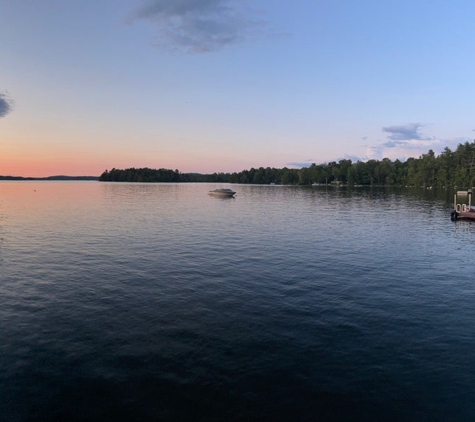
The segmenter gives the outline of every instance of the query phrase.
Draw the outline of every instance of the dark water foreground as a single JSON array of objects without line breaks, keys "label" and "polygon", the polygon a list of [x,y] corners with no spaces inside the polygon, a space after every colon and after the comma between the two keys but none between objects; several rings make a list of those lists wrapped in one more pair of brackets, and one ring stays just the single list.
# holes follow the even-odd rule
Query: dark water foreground
[{"label": "dark water foreground", "polygon": [[90,182],[2,182],[0,190],[0,420],[11,421],[162,421],[233,421],[262,420],[301,421],[336,420],[466,421],[475,419],[475,282],[473,275],[475,224],[450,221],[446,198],[424,192],[368,190],[353,191],[263,186],[234,186],[238,197],[230,200],[206,196],[212,185],[154,185],[102,184]]}]

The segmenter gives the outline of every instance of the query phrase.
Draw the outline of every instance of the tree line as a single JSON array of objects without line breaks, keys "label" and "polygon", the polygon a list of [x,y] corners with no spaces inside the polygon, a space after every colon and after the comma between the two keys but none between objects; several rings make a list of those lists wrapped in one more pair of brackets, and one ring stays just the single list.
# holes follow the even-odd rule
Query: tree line
[{"label": "tree line", "polygon": [[366,186],[375,185],[395,186],[468,187],[475,186],[475,141],[458,145],[454,152],[447,147],[437,156],[432,149],[418,158],[410,158],[405,161],[385,159],[353,162],[345,159],[298,169],[261,167],[234,173],[216,173],[210,174],[182,173],[178,170],[141,168],[117,169],[107,170],[100,176],[99,181],[132,182],[213,182],[255,184],[271,184],[300,185],[323,184],[360,185]]}]

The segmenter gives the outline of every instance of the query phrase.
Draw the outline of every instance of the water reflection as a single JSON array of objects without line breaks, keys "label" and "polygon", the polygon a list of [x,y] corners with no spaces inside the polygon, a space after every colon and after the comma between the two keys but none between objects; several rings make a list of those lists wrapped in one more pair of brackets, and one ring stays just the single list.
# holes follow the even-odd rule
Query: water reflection
[{"label": "water reflection", "polygon": [[126,415],[144,419],[151,415],[177,420],[280,420],[284,413],[288,420],[316,420],[337,410],[344,421],[354,417],[355,409],[369,420],[384,420],[390,413],[396,420],[441,419],[441,415],[471,421],[475,415],[473,352],[475,341],[473,334],[475,288],[470,278],[475,224],[449,221],[447,193],[417,189],[303,187],[232,185],[237,194],[234,200],[218,201],[206,192],[227,185],[193,184],[119,184],[91,182],[0,182],[0,254],[1,258],[0,321],[2,344],[0,380],[0,414],[11,420],[72,420],[80,414],[92,420],[114,420]]}]

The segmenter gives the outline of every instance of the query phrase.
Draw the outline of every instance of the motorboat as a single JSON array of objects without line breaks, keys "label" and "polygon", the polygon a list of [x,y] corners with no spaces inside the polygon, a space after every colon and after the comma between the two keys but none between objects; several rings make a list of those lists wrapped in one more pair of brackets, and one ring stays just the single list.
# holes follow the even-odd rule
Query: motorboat
[{"label": "motorboat", "polygon": [[235,197],[233,196],[237,193],[233,191],[233,190],[225,188],[221,188],[213,190],[212,190],[208,192],[208,196],[209,195],[220,197],[228,197],[226,198]]}]

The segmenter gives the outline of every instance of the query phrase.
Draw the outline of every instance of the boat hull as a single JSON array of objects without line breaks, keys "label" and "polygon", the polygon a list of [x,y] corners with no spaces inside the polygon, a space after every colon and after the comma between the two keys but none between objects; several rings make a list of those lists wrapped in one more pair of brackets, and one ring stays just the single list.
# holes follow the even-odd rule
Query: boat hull
[{"label": "boat hull", "polygon": [[215,189],[217,190],[210,191],[209,190],[208,195],[225,198],[228,198],[235,197],[233,196],[237,193],[229,189]]},{"label": "boat hull", "polygon": [[461,219],[470,220],[475,220],[475,211],[459,211],[461,212],[456,211],[452,211],[451,214],[451,220],[454,221]]}]

